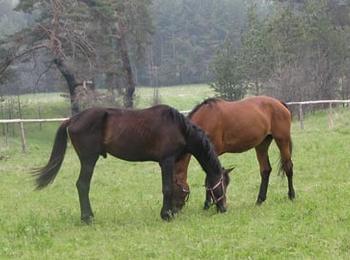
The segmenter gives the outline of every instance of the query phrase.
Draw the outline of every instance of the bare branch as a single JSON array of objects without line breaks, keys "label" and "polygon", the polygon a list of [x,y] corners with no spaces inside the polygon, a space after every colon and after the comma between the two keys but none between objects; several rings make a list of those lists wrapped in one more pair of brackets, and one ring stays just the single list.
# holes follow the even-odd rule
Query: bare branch
[{"label": "bare branch", "polygon": [[48,67],[41,73],[36,81],[34,88],[36,89],[37,88],[40,81],[43,75],[45,75],[51,68],[55,63],[53,62],[55,61],[51,61],[49,65],[50,66],[46,66]]},{"label": "bare branch", "polygon": [[0,75],[2,75],[9,66],[16,60],[21,58],[26,55],[30,54],[39,49],[43,48],[47,48],[49,47],[45,44],[39,44],[37,45],[32,47],[24,50],[18,53],[14,53],[14,52],[11,53],[6,57],[4,62],[0,64]]}]

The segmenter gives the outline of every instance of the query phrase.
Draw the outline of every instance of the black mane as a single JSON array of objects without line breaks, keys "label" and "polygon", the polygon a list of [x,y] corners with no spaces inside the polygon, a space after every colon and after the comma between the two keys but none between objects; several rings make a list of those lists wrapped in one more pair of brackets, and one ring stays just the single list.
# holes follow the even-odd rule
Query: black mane
[{"label": "black mane", "polygon": [[223,99],[217,98],[210,98],[206,99],[202,102],[194,107],[190,113],[188,114],[188,118],[192,118],[193,115],[204,105],[209,105],[220,101]]},{"label": "black mane", "polygon": [[[176,122],[181,125],[184,134],[186,139],[187,145],[187,150],[196,158],[203,169],[206,173],[209,178],[211,178],[217,174],[221,174],[221,164],[218,158],[214,148],[209,138],[203,130],[199,127],[194,124],[187,118],[177,110],[173,108],[169,107],[167,111],[167,115],[172,120]],[[211,98],[209,102],[211,103],[221,100],[217,99]]]}]

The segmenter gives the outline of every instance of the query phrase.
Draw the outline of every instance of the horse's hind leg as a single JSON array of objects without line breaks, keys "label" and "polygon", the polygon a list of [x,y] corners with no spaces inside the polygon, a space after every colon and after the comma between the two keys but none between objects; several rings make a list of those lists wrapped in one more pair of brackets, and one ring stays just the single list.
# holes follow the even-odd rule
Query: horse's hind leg
[{"label": "horse's hind leg", "polygon": [[286,174],[288,181],[288,196],[291,201],[295,198],[295,191],[293,185],[293,164],[291,159],[292,147],[292,143],[290,137],[289,138],[281,139],[275,139],[277,145],[280,151],[281,157],[281,161],[280,170]]},{"label": "horse's hind leg", "polygon": [[94,216],[92,211],[90,202],[89,197],[90,184],[95,165],[98,158],[98,155],[94,156],[91,156],[87,158],[82,158],[80,159],[81,165],[81,169],[79,177],[76,183],[76,186],[78,191],[81,211],[81,220],[86,223],[89,224]]},{"label": "horse's hind leg", "polygon": [[172,195],[173,175],[173,171],[175,162],[174,158],[170,157],[161,161],[159,164],[161,168],[162,178],[162,184],[163,200],[163,204],[160,215],[162,219],[166,220],[170,220],[173,214],[172,209],[172,205],[171,201]]},{"label": "horse's hind leg", "polygon": [[261,182],[258,197],[256,203],[258,205],[262,204],[266,199],[266,197],[269,181],[269,177],[272,169],[270,163],[268,153],[268,149],[270,145],[272,140],[272,136],[267,136],[262,143],[255,147],[256,153],[260,168]]}]

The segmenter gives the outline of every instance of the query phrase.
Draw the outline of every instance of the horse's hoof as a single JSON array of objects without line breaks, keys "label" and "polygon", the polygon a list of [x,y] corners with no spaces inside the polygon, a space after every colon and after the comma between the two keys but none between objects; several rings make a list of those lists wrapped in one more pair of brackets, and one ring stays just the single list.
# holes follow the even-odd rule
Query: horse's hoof
[{"label": "horse's hoof", "polygon": [[262,205],[262,204],[266,199],[265,197],[265,199],[258,197],[257,201],[256,202],[257,207],[258,206]]},{"label": "horse's hoof", "polygon": [[294,200],[295,198],[295,193],[293,190],[292,192],[288,192],[288,196],[290,200]]},{"label": "horse's hoof", "polygon": [[171,210],[163,211],[162,209],[160,216],[161,214],[161,218],[166,221],[170,221],[174,216],[174,214]]},{"label": "horse's hoof", "polygon": [[217,205],[216,209],[217,207],[217,212],[220,213],[224,213],[228,210],[227,209],[225,206]]},{"label": "horse's hoof", "polygon": [[206,200],[204,203],[204,207],[203,208],[204,210],[208,210],[210,207],[210,202],[209,204]]},{"label": "horse's hoof", "polygon": [[81,217],[81,221],[86,224],[89,225],[93,223],[93,216],[89,216],[91,215],[87,216],[83,216]]}]

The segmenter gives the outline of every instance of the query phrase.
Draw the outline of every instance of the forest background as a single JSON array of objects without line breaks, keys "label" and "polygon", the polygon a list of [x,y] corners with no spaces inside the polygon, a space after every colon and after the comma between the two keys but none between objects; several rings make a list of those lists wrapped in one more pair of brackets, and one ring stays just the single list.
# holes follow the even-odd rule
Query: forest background
[{"label": "forest background", "polygon": [[[350,1],[342,0],[253,1],[237,0],[128,0],[74,0],[70,1],[54,0],[1,0],[0,8],[0,95],[60,91],[69,93],[73,113],[79,111],[79,99],[88,100],[89,105],[97,101],[117,106],[133,107],[135,86],[149,86],[153,87],[202,83],[210,84],[218,96],[233,100],[240,99],[247,95],[267,94],[281,99],[286,102],[293,101],[342,98],[348,100],[350,93],[349,68]],[[104,94],[96,94],[99,89],[108,89]],[[84,81],[91,84],[88,92]],[[155,95],[155,104],[160,98]]]}]

